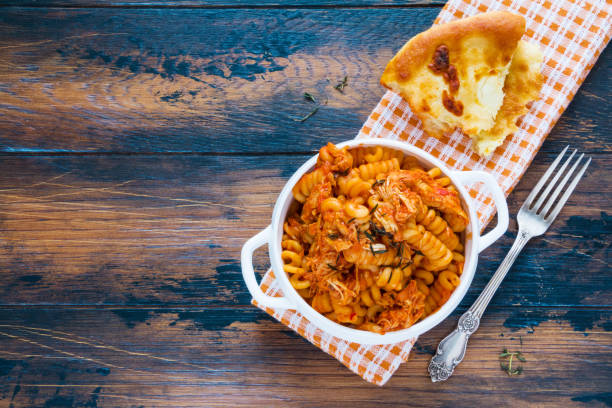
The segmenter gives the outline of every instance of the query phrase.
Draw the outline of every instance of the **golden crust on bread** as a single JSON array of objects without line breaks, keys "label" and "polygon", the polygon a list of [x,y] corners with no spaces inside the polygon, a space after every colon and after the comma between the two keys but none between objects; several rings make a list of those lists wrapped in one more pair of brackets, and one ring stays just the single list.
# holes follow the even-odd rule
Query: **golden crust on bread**
[{"label": "golden crust on bread", "polygon": [[[480,14],[473,17],[435,26],[409,40],[388,64],[381,78],[382,85],[400,94],[409,104],[412,111],[420,118],[427,133],[438,137],[458,127],[471,136],[493,127],[496,115],[503,101],[503,85],[517,44],[525,29],[525,21],[523,17],[507,12],[500,11]],[[458,87],[452,87],[453,74],[458,78]],[[444,46],[448,51],[444,62]],[[442,61],[438,70],[437,60]]]},{"label": "golden crust on bread", "polygon": [[504,86],[505,97],[502,105],[497,114],[494,126],[489,130],[480,132],[474,139],[474,149],[478,154],[486,156],[492,153],[497,147],[501,145],[507,136],[514,133],[518,129],[517,122],[528,110],[529,103],[537,99],[544,80],[541,70],[543,55],[538,46],[521,40],[516,49]]}]

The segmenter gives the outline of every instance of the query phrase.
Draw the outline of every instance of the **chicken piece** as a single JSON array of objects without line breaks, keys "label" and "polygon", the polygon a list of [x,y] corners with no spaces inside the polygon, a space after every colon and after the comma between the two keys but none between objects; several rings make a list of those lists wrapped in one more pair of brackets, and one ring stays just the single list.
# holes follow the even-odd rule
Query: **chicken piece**
[{"label": "chicken piece", "polygon": [[[404,225],[407,222],[414,219],[418,213],[422,211],[423,204],[421,199],[418,194],[410,190],[408,186],[397,180],[389,177],[382,186],[377,187],[379,194],[384,201],[393,207],[393,217],[396,223],[400,225]],[[396,231],[387,231],[393,233]]]},{"label": "chicken piece", "polygon": [[396,294],[389,292],[384,294],[381,304],[392,305],[379,314],[377,319],[376,324],[382,327],[383,331],[388,331],[407,328],[413,325],[424,314],[425,301],[425,297],[417,288],[416,281],[412,280],[403,290]]},{"label": "chicken piece", "polygon": [[340,305],[347,305],[354,302],[360,291],[360,285],[359,280],[355,279],[354,274],[344,274],[338,273],[326,281],[332,298],[332,302],[336,302]]},{"label": "chicken piece", "polygon": [[326,199],[333,195],[333,186],[328,177],[323,182],[314,186],[310,194],[303,205],[301,216],[302,220],[307,223],[314,222],[318,217],[321,211],[321,203]]},{"label": "chicken piece", "polygon": [[349,152],[347,147],[340,149],[330,142],[327,145],[320,149],[316,167],[327,167],[332,171],[342,173],[347,171],[352,167],[353,161],[353,157]]},{"label": "chicken piece", "polygon": [[439,185],[437,181],[424,171],[419,169],[412,169],[410,170],[402,170],[390,173],[385,184],[390,186],[403,185],[418,193],[424,204],[437,209],[444,214],[450,226],[454,232],[461,232],[466,228],[468,221],[468,216],[462,208],[457,191],[449,190]]}]

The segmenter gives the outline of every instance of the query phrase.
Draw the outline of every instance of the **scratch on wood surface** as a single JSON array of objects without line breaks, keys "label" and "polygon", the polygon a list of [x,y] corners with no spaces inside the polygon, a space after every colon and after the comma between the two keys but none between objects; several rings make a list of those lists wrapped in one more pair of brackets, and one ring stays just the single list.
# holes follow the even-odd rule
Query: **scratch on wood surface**
[{"label": "scratch on wood surface", "polygon": [[568,247],[553,241],[543,238],[542,239],[542,240],[550,244],[569,250],[573,251],[580,254],[588,257],[592,259],[609,267],[612,266],[603,260],[586,253],[575,248]]},{"label": "scratch on wood surface", "polygon": [[67,175],[72,173],[72,170],[67,172],[51,178],[47,180],[41,181],[27,186],[19,187],[11,187],[3,189],[0,189],[0,192],[6,191],[19,190],[27,189],[41,185],[45,184],[46,183],[54,181],[66,176]]},{"label": "scratch on wood surface", "polygon": [[[80,70],[85,69],[99,71],[110,70],[112,71],[121,72],[125,69],[108,66],[100,66],[82,65],[78,66],[64,65],[60,65],[58,64],[56,68],[58,70],[62,68],[67,69],[76,70]],[[33,78],[38,77],[37,72],[33,72],[29,71],[29,66],[7,63],[4,67],[26,71],[22,73],[23,77]],[[0,74],[0,76],[14,77],[14,73],[4,73]]]},{"label": "scratch on wood surface", "polygon": [[[83,211],[98,213],[110,214],[133,215],[138,215],[146,217],[148,219],[135,219],[131,220],[132,223],[136,222],[143,223],[158,223],[162,224],[168,222],[168,219],[161,219],[149,218],[155,215],[121,211],[109,210],[94,210],[84,209]],[[3,210],[2,213],[7,214],[26,217],[30,217],[38,219],[44,218],[44,214],[33,214],[29,213]],[[170,218],[173,222],[178,221],[184,224],[192,223],[193,224],[202,225],[206,223],[206,220],[193,220],[177,217]],[[38,204],[34,206],[61,211],[64,209],[54,207],[49,205]],[[184,237],[183,233],[168,231],[168,234],[180,237]],[[216,229],[210,229],[200,228],[192,231],[204,232],[209,231],[213,231]],[[109,225],[108,221],[104,221]],[[163,232],[155,232],[160,234]]]},{"label": "scratch on wood surface", "polygon": [[89,388],[98,386],[108,387],[106,386],[113,387],[125,387],[134,386],[131,384],[94,384],[49,384],[27,383],[6,383],[10,386],[15,386],[20,385],[18,386],[33,387],[85,387]]},{"label": "scratch on wood surface", "polygon": [[[123,399],[137,402],[139,401],[148,402],[163,403],[167,404],[170,403],[167,398],[163,399],[144,398],[131,396],[127,395],[113,394],[109,394],[105,392],[100,393],[100,397],[107,397]],[[227,402],[227,403],[215,401],[214,406],[217,407],[227,406],[230,407],[235,407],[236,403]],[[193,399],[190,398],[188,404],[193,404]],[[209,402],[205,401],[204,403],[206,406]]]},{"label": "scratch on wood surface", "polygon": [[[563,233],[559,233],[560,236],[575,238],[581,239],[585,239],[585,237],[581,235],[571,234]],[[589,238],[589,239],[594,242],[600,243],[600,244],[604,245],[608,245],[611,243],[592,237]]]},{"label": "scratch on wood surface", "polygon": [[[37,335],[49,337],[58,340],[91,346],[95,348],[106,349],[126,354],[154,359],[162,361],[181,364],[200,369],[203,369],[211,371],[220,371],[215,369],[170,358],[157,356],[149,353],[136,352],[119,348],[111,345],[108,345],[98,340],[94,340],[80,336],[75,335],[71,333],[41,328],[17,325],[10,325],[0,324],[0,327],[11,328],[28,332]],[[39,333],[41,332],[54,333],[62,335],[60,337],[53,334]],[[75,338],[66,337],[64,336],[71,336]]]},{"label": "scratch on wood surface", "polygon": [[29,358],[35,358],[56,359],[71,359],[71,357],[65,356],[54,356],[39,354],[26,354],[7,351],[3,350],[0,350],[0,355],[15,357],[22,359]]},{"label": "scratch on wood surface", "polygon": [[206,201],[196,200],[184,198],[178,198],[145,194],[139,193],[133,193],[114,190],[105,190],[103,191],[98,188],[81,187],[63,184],[55,183],[48,183],[46,184],[58,186],[75,188],[82,189],[90,191],[99,192],[106,192],[114,194],[124,195],[138,197],[146,198],[150,198],[180,202],[185,202],[189,203],[205,205],[216,206],[238,210],[246,210],[242,207],[234,206]]},{"label": "scratch on wood surface", "polygon": [[[58,349],[23,337],[14,335],[4,332],[0,331],[0,335],[2,335],[19,341],[24,342],[54,351],[58,353],[66,355],[75,358],[80,359],[113,368],[120,369],[124,369],[133,370],[128,368],[119,366],[111,363],[107,363],[100,360],[94,359]],[[144,372],[142,372],[148,374],[150,373]]]},{"label": "scratch on wood surface", "polygon": [[100,365],[112,368],[150,376],[158,376],[167,379],[185,381],[189,381],[189,377],[184,377],[149,371],[140,370],[114,364],[105,362],[99,359],[84,356],[49,346],[23,337],[14,335],[1,331],[0,330],[0,335],[6,336],[15,340],[23,342],[54,351],[55,352],[77,359],[94,363]]},{"label": "scratch on wood surface", "polygon": [[582,94],[587,96],[593,98],[600,100],[603,102],[607,103],[609,101],[604,98],[595,94],[592,92],[587,91],[583,89],[581,90]]},{"label": "scratch on wood surface", "polygon": [[136,396],[123,395],[117,394],[112,394],[102,391],[99,395],[99,397],[110,398],[115,398],[127,400],[137,402],[162,403],[167,403],[169,402],[167,398],[162,399],[148,398],[144,398]]},{"label": "scratch on wood surface", "polygon": [[583,238],[585,237],[581,235],[571,234],[567,234],[561,233],[558,235],[564,236],[576,238]]},{"label": "scratch on wood surface", "polygon": [[[73,187],[78,191],[74,191],[62,193],[56,193],[48,195],[42,196],[34,196],[31,198],[42,199],[46,199],[61,196],[80,194],[83,194],[87,191],[81,191],[86,189],[85,188],[79,187]],[[121,187],[137,180],[127,180],[129,181],[122,182],[108,187],[104,187],[98,188],[94,191],[100,192],[104,192],[114,188]],[[44,184],[55,185],[52,183],[48,182],[44,182]]]},{"label": "scratch on wood surface", "polygon": [[[128,211],[118,211],[106,205],[101,205],[89,203],[76,202],[54,202],[48,203],[15,202],[11,204],[19,204],[22,206],[31,206],[60,211],[65,211],[66,209],[53,206],[52,204],[59,205],[74,206],[78,207],[82,206],[96,208],[94,209],[89,209],[77,208],[83,211],[111,214],[133,215],[145,217],[147,222],[167,222],[167,220],[151,219],[151,217],[156,217],[156,215],[148,213],[143,213]],[[181,222],[201,224],[207,220],[197,220],[180,217],[173,217],[172,220]],[[41,214],[31,214],[20,212],[3,211],[3,213],[11,213],[16,215],[31,216],[39,218],[43,215]],[[176,208],[176,206],[163,206],[159,207],[138,207],[144,209],[169,209]],[[130,207],[118,207],[121,208],[132,208]],[[11,195],[13,197],[17,197],[19,196]],[[24,199],[28,197],[20,197]],[[1,194],[0,198],[4,196]]]},{"label": "scratch on wood surface", "polygon": [[77,191],[62,193],[58,193],[45,196],[21,196],[6,194],[0,196],[1,197],[11,197],[15,198],[40,200],[59,196],[68,195],[81,194],[85,192],[97,192],[139,197],[190,203],[190,205],[197,206],[214,206],[242,211],[246,210],[247,208],[208,201],[190,199],[186,198],[178,198],[137,193],[126,192],[122,191],[114,190],[114,188],[119,187],[138,180],[129,180],[112,186],[96,188],[92,187],[83,187],[66,184],[56,183],[49,181],[43,181],[32,186],[47,184],[45,185],[56,186],[75,189]]},{"label": "scratch on wood surface", "polygon": [[[92,33],[88,34],[79,35],[64,37],[60,41],[72,39],[81,39],[93,37],[104,36],[109,36],[128,35],[128,33]],[[4,49],[17,48],[46,44],[54,42],[57,42],[57,40],[49,39],[47,40],[43,40],[34,42],[24,43],[9,45],[0,46],[0,50]]]},{"label": "scratch on wood surface", "polygon": [[[109,187],[93,188],[95,187],[83,187],[66,184],[47,182],[41,182],[41,184],[70,188],[87,191],[88,192],[100,192],[137,197],[158,199],[189,203],[193,205],[214,206],[244,211],[244,207],[235,206],[207,201],[189,199],[185,198],[178,198],[137,193],[133,193],[115,190],[112,190],[113,186]],[[22,199],[40,199],[63,195],[66,195],[82,193],[84,191],[74,191],[76,192],[64,193],[59,193],[47,196],[33,196],[29,197],[21,196]],[[116,185],[119,186],[136,181],[137,180],[130,180]],[[11,197],[11,195],[2,195],[5,197]]]},{"label": "scratch on wood surface", "polygon": [[[119,388],[132,387],[134,384],[112,384],[104,383],[82,384],[37,384],[11,383],[6,384],[11,387],[17,386],[24,387],[58,388],[89,388],[100,387],[104,389],[109,388]],[[118,398],[138,402],[165,403],[169,403],[168,398],[159,399],[125,395],[106,393],[103,389],[98,395],[99,398],[103,397],[106,398]],[[218,404],[214,405],[218,407]]]}]

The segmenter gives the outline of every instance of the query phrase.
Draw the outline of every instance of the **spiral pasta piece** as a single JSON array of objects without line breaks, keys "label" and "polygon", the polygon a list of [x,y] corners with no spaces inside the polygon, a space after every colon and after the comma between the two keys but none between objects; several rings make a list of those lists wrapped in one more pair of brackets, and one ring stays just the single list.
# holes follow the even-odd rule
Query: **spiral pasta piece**
[{"label": "spiral pasta piece", "polygon": [[328,292],[317,294],[312,298],[312,306],[317,312],[322,313],[329,313],[334,310],[332,305],[330,296]]},{"label": "spiral pasta piece", "polygon": [[286,235],[298,241],[302,232],[302,231],[300,226],[296,219],[297,218],[292,217],[287,220],[283,225],[283,229]]},{"label": "spiral pasta piece", "polygon": [[434,312],[438,308],[437,304],[433,298],[429,296],[430,294],[430,290],[426,283],[421,280],[416,279],[417,288],[421,294],[422,293],[425,299],[424,302],[424,312],[423,317],[426,317]]},{"label": "spiral pasta piece", "polygon": [[295,240],[287,239],[282,241],[281,245],[284,249],[281,254],[281,257],[284,263],[284,271],[290,274],[298,274],[298,276],[304,275],[305,271],[303,267],[303,250],[301,244]]},{"label": "spiral pasta piece", "polygon": [[377,253],[378,250],[373,250],[368,248],[364,248],[358,245],[355,245],[350,248],[343,251],[344,258],[351,263],[359,265],[382,265],[391,264],[394,260],[397,252],[393,249],[387,249],[383,252]]},{"label": "spiral pasta piece", "polygon": [[440,272],[437,279],[441,286],[445,289],[451,291],[455,289],[460,283],[460,277],[453,272],[449,270],[445,270]]},{"label": "spiral pasta piece", "polygon": [[350,152],[353,158],[353,164],[356,168],[361,164],[387,160],[394,158],[398,159],[398,162],[401,164],[405,155],[400,151],[381,146],[364,147],[362,146],[352,149]]},{"label": "spiral pasta piece", "polygon": [[378,276],[376,280],[376,284],[379,288],[383,288],[388,291],[394,290],[398,291],[402,289],[402,284],[404,276],[403,272],[400,268],[384,267],[380,271]]},{"label": "spiral pasta piece", "polygon": [[352,169],[347,176],[338,177],[337,182],[338,190],[339,194],[349,197],[356,197],[364,195],[367,195],[372,184],[362,179],[357,169]]},{"label": "spiral pasta piece", "polygon": [[382,327],[374,323],[370,322],[365,322],[360,325],[357,328],[361,330],[365,330],[373,332],[380,334],[383,334],[384,332]]},{"label": "spiral pasta piece", "polygon": [[349,305],[344,305],[340,303],[333,297],[331,297],[331,303],[333,310],[333,312],[338,322],[343,323],[348,323],[356,325],[361,325],[368,310],[357,303],[347,304]]},{"label": "spiral pasta piece", "polygon": [[339,199],[335,197],[330,197],[322,201],[321,206],[321,211],[322,213],[327,212],[329,211],[334,212],[342,211],[344,207],[344,203]]},{"label": "spiral pasta piece", "polygon": [[453,257],[452,253],[437,237],[420,225],[418,227],[414,224],[411,224],[403,233],[403,239],[409,243],[418,250],[422,252],[425,257],[423,263],[424,269],[437,270],[442,269],[452,261]]},{"label": "spiral pasta piece", "polygon": [[289,281],[296,290],[303,290],[311,286],[311,282],[302,278],[306,271],[303,266],[304,261],[303,256],[303,247],[297,240],[290,239],[286,235],[281,243],[281,247],[284,249],[281,253],[281,258],[284,264],[283,269],[286,273],[290,275]]},{"label": "spiral pasta piece", "polygon": [[361,292],[360,298],[362,303],[368,307],[372,307],[381,299],[382,295],[379,287],[375,285],[371,285],[366,289]]},{"label": "spiral pasta piece", "polygon": [[435,277],[431,271],[428,271],[424,269],[416,269],[414,273],[414,278],[418,279],[427,285],[429,285],[433,284]]},{"label": "spiral pasta piece", "polygon": [[417,214],[416,221],[422,225],[434,234],[437,235],[443,232],[447,225],[445,221],[441,217],[436,214],[435,210],[429,209],[423,214]]},{"label": "spiral pasta piece", "polygon": [[360,146],[350,150],[350,154],[352,155],[353,159],[353,166],[357,167],[362,164],[366,162],[365,156],[370,153],[371,148],[362,146]]},{"label": "spiral pasta piece", "polygon": [[346,146],[340,150],[333,143],[328,143],[327,145],[320,149],[317,162],[317,166],[327,166],[330,170],[338,172],[343,172],[351,168],[353,164],[353,156],[348,152],[348,148]]},{"label": "spiral pasta piece", "polygon": [[459,238],[448,225],[446,221],[442,217],[438,215],[436,211],[432,209],[429,209],[425,211],[418,213],[415,220],[431,232],[441,241],[446,245],[448,249],[452,251],[459,243]]},{"label": "spiral pasta piece", "polygon": [[438,239],[446,245],[448,249],[452,251],[456,249],[460,242],[460,240],[456,233],[448,226],[442,231],[442,232],[436,235]]},{"label": "spiral pasta piece", "polygon": [[359,165],[359,172],[362,179],[367,180],[374,180],[377,176],[386,174],[394,170],[398,170],[400,168],[398,158],[393,158],[388,160]]},{"label": "spiral pasta piece", "polygon": [[370,214],[370,210],[366,206],[362,205],[359,201],[353,199],[346,202],[344,206],[344,211],[347,216],[351,219],[358,225],[364,225],[369,223],[371,217]]},{"label": "spiral pasta piece", "polygon": [[304,174],[296,184],[292,190],[293,195],[295,199],[301,203],[304,203],[308,197],[315,186],[323,181],[326,173],[323,169],[319,168],[312,171],[314,172]]},{"label": "spiral pasta piece", "polygon": [[427,172],[433,179],[435,179],[438,184],[443,187],[447,187],[451,185],[451,181],[449,177],[444,176],[443,178],[442,175],[442,171],[438,167],[434,167]]}]

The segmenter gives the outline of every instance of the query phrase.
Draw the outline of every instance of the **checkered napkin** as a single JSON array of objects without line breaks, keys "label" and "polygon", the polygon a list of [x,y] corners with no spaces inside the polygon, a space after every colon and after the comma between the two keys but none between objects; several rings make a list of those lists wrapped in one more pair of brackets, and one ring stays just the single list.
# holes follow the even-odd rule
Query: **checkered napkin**
[{"label": "checkered napkin", "polygon": [[[385,94],[360,131],[357,138],[387,138],[405,141],[430,153],[446,163],[449,168],[460,170],[483,170],[492,174],[506,193],[510,193],[531,162],[546,137],[575,94],[611,37],[612,5],[608,0],[449,0],[433,24],[439,24],[493,10],[509,10],[524,16],[527,23],[524,39],[540,45],[544,55],[543,71],[545,81],[539,98],[523,118],[519,130],[488,158],[478,157],[471,148],[471,139],[459,132],[440,140],[424,133],[418,120],[412,114],[407,103],[398,95],[390,91]],[[348,342],[325,333],[295,311],[285,311],[262,308],[268,313],[303,336],[367,381],[380,385],[384,384],[407,358],[416,338],[392,345],[364,345]],[[495,212],[491,197],[477,185],[470,189],[482,228],[489,222]],[[282,295],[273,274],[270,270],[262,279],[261,288],[269,295]]]}]

